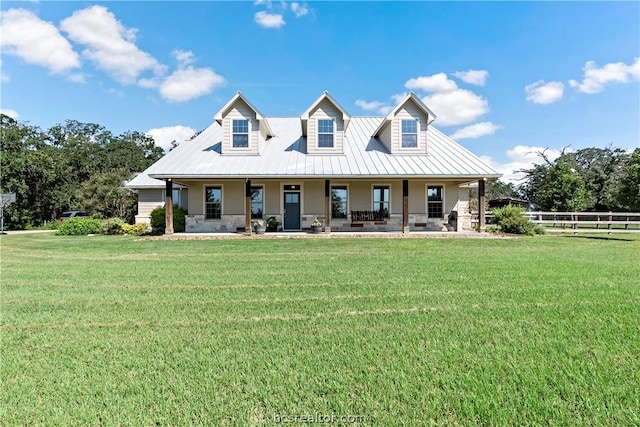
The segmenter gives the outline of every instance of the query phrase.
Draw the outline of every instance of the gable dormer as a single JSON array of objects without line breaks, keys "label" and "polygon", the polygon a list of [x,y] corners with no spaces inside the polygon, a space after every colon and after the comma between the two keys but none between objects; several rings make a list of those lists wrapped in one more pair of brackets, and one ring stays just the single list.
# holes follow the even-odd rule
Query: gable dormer
[{"label": "gable dormer", "polygon": [[259,155],[262,151],[265,142],[274,135],[265,117],[238,91],[230,101],[215,114],[214,119],[222,128],[221,153],[231,155]]},{"label": "gable dormer", "polygon": [[399,103],[382,121],[373,136],[378,138],[392,154],[410,154],[427,153],[427,135],[428,125],[437,117],[413,92],[409,92]]},{"label": "gable dormer", "polygon": [[303,136],[307,137],[307,154],[343,154],[345,141],[344,135],[351,118],[349,114],[325,91],[301,116]]}]

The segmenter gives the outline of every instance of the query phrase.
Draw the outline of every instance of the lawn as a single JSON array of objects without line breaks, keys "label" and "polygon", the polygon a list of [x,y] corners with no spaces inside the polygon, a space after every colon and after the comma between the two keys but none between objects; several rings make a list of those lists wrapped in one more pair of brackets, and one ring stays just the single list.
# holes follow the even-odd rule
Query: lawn
[{"label": "lawn", "polygon": [[337,425],[639,425],[640,417],[640,235],[589,236],[550,236],[510,239],[260,239],[173,241],[106,236],[70,237],[41,234],[1,237],[0,375],[0,425],[206,425],[221,426],[274,425],[281,422],[335,421]]}]

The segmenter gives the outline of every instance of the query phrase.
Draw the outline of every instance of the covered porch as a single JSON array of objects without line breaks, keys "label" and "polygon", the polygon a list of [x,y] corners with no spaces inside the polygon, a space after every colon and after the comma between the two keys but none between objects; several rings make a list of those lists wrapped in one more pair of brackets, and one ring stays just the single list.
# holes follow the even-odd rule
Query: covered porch
[{"label": "covered porch", "polygon": [[[223,233],[251,235],[256,221],[270,219],[277,224],[275,231],[285,233],[308,232],[316,219],[322,222],[322,234],[351,233],[399,233],[404,234],[424,232],[472,232],[469,202],[468,179],[364,179],[355,180],[333,179],[279,179],[259,178],[200,180],[181,179],[179,184],[188,187],[190,196],[186,224],[186,233]],[[173,190],[175,183],[173,179],[166,179],[166,221],[165,234],[173,235]],[[479,207],[484,207],[484,179],[478,181]]]}]

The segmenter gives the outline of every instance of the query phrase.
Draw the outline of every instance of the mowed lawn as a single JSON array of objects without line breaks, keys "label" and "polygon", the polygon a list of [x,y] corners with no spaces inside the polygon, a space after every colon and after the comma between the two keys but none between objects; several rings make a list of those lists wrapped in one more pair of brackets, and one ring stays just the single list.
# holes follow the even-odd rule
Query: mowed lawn
[{"label": "mowed lawn", "polygon": [[0,425],[132,425],[205,425],[220,426],[274,425],[281,421],[334,421],[336,425],[595,425],[640,425],[640,236],[550,236],[509,239],[256,239],[179,241],[149,240],[123,236],[69,237],[40,234],[1,237],[1,376]]}]

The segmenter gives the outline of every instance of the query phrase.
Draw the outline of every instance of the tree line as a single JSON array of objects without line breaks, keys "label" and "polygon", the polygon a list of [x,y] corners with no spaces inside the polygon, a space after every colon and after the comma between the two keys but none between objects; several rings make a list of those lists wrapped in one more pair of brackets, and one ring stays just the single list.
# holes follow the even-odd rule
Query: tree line
[{"label": "tree line", "polygon": [[44,131],[27,123],[17,121],[7,115],[0,115],[1,137],[0,156],[2,179],[0,184],[2,193],[16,193],[16,201],[4,207],[5,228],[20,229],[39,226],[48,221],[57,220],[64,210],[84,210],[106,217],[120,217],[132,223],[137,210],[137,196],[132,190],[124,188],[124,183],[162,157],[163,149],[155,145],[154,139],[136,130],[115,135],[100,125],[69,120],[62,125],[56,125]]},{"label": "tree line", "polygon": [[[155,145],[154,139],[136,130],[115,135],[100,125],[69,120],[62,125],[56,125],[45,131],[2,114],[0,120],[1,133],[0,158],[1,175],[0,188],[1,193],[16,193],[16,202],[5,206],[5,224],[7,228],[19,229],[39,226],[48,221],[57,220],[62,212],[68,210],[84,210],[106,217],[118,217],[133,223],[137,207],[137,195],[122,184],[163,156],[163,149]],[[539,153],[541,161],[529,169],[523,170],[524,178],[520,184],[506,183],[499,180],[487,182],[487,199],[513,197],[529,201],[534,209],[549,211],[640,211],[640,147],[630,153],[622,149],[609,147],[605,148],[586,148],[571,152],[564,151],[556,160],[549,158],[545,152]]]},{"label": "tree line", "polygon": [[557,159],[552,160],[545,151],[538,153],[541,161],[530,169],[520,170],[525,174],[521,184],[506,183],[496,180],[489,182],[487,188],[487,198],[519,198],[528,201],[533,209],[545,211],[620,211],[629,211],[640,212],[640,147],[631,153],[619,148],[585,148],[570,153],[565,149]]}]

